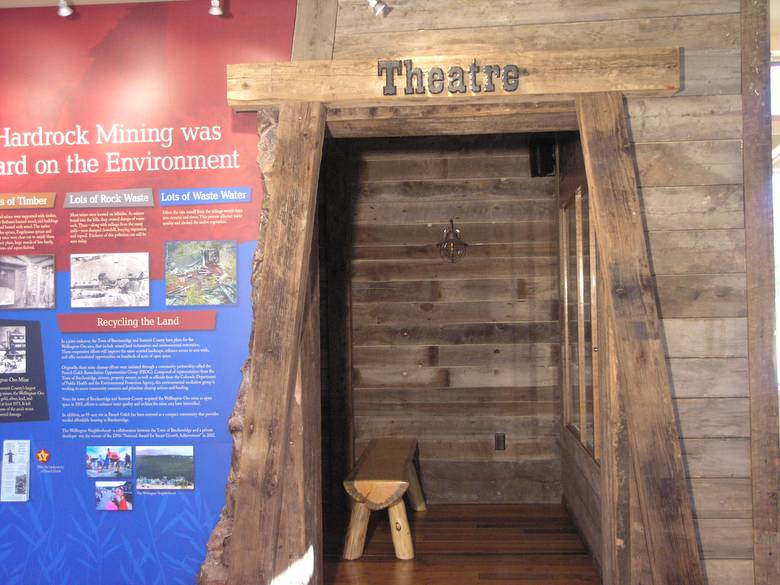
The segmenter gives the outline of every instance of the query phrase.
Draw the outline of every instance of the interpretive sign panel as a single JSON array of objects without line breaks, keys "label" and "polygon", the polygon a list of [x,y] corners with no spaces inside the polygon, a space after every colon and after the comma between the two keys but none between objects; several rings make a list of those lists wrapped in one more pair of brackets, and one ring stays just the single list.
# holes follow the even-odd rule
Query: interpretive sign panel
[{"label": "interpretive sign panel", "polygon": [[3,443],[0,574],[2,585],[193,583],[206,551],[206,542],[223,505],[231,454],[228,422],[242,378],[252,319],[250,277],[261,215],[263,186],[257,162],[256,116],[233,114],[225,100],[225,65],[230,59],[288,59],[295,4],[274,0],[261,5],[234,3],[232,19],[215,19],[193,3],[154,3],[78,7],[79,19],[60,19],[52,8],[4,10],[0,28],[0,86],[0,116],[0,439]]}]

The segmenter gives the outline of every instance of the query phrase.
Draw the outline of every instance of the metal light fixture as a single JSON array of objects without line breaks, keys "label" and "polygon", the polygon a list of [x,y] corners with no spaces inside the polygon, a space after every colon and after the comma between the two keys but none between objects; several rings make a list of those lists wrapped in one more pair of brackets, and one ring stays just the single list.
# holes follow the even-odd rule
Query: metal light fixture
[{"label": "metal light fixture", "polygon": [[440,255],[445,261],[456,262],[465,256],[468,244],[463,240],[461,231],[454,226],[454,222],[451,218],[450,226],[444,229],[443,238],[437,245],[439,247]]},{"label": "metal light fixture", "polygon": [[213,16],[222,16],[223,12],[221,4],[221,0],[211,0],[210,5],[210,9],[209,7],[208,13]]},{"label": "metal light fixture", "polygon": [[386,16],[390,9],[382,0],[367,0],[369,5],[369,6],[377,17],[382,16]]},{"label": "metal light fixture", "polygon": [[68,4],[67,0],[59,0],[57,14],[62,17],[68,17],[73,14],[73,10]]}]

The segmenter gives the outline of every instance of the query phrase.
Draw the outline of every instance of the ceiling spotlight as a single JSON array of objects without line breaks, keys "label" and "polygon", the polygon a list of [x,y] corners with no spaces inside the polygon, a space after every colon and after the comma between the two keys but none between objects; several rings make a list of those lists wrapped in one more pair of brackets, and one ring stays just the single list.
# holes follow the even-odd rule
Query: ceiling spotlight
[{"label": "ceiling spotlight", "polygon": [[213,16],[222,16],[223,12],[221,4],[221,0],[211,0],[209,9],[208,13]]},{"label": "ceiling spotlight", "polygon": [[374,13],[375,16],[386,16],[390,9],[382,0],[367,0],[370,7]]},{"label": "ceiling spotlight", "polygon": [[58,10],[57,12],[59,16],[64,17],[70,17],[73,13],[73,9],[68,5],[67,0],[59,0],[58,5]]}]

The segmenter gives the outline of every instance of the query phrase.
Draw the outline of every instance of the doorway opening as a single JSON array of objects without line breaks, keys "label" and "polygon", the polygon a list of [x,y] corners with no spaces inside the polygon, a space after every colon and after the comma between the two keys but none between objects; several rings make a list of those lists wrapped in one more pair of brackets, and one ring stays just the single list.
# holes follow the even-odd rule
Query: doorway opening
[{"label": "doorway opening", "polygon": [[[593,236],[587,216],[587,185],[578,134],[572,132],[330,140],[323,151],[318,214],[321,279],[323,517],[326,584],[519,583],[564,577],[583,583],[600,583],[598,567],[600,546],[599,401],[595,281]],[[351,501],[341,484],[372,438],[416,439],[418,447],[417,465],[429,510],[410,514],[416,560],[397,561],[385,512],[373,513],[362,559],[341,560]],[[442,256],[439,245],[451,224],[467,244],[465,257],[455,262]]]}]

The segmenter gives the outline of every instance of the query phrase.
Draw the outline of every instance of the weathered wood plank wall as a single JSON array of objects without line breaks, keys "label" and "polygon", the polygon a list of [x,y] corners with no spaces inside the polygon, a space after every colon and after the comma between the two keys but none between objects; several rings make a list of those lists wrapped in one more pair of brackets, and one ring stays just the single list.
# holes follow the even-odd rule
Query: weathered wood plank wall
[{"label": "weathered wood plank wall", "polygon": [[[557,262],[555,182],[552,178],[530,178],[527,138],[515,136],[456,137],[355,142],[352,149],[358,161],[352,275],[352,321],[354,409],[357,452],[374,436],[414,437],[419,440],[422,480],[429,502],[557,502],[561,501],[559,435]],[[452,217],[469,245],[467,258],[455,264],[443,262],[435,245]],[[506,451],[494,450],[494,433],[506,433]]]},{"label": "weathered wood plank wall", "polygon": [[[679,97],[630,99],[628,106],[639,171],[639,180],[658,288],[675,399],[707,571],[710,585],[747,585],[753,583],[750,490],[750,436],[747,367],[747,345],[740,58],[740,0],[659,1],[624,0],[605,3],[587,0],[563,3],[534,0],[467,1],[393,0],[389,16],[375,19],[362,0],[340,0],[333,58],[386,56],[397,53],[443,53],[453,46],[490,41],[527,51],[630,46],[681,46],[684,50],[684,80]],[[427,233],[412,242],[413,246],[428,237]],[[407,290],[402,282],[395,290]]]}]

